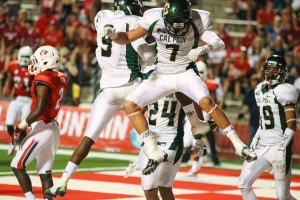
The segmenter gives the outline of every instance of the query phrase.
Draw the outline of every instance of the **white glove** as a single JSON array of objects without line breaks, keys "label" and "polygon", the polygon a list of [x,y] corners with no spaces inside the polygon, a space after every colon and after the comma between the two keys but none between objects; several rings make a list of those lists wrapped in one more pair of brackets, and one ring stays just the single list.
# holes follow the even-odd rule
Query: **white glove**
[{"label": "white glove", "polygon": [[275,161],[274,161],[278,171],[282,173],[285,173],[286,169],[286,164],[285,157],[286,151],[284,150],[280,150],[280,148],[277,152],[275,159]]},{"label": "white glove", "polygon": [[193,49],[189,52],[188,57],[191,61],[195,62],[197,60],[198,56],[202,55],[202,54],[206,53],[206,49],[203,45],[202,47],[199,47],[195,49]]},{"label": "white glove", "polygon": [[258,143],[259,139],[259,135],[257,133],[253,138],[251,144],[250,143],[250,147],[253,151],[255,149]]},{"label": "white glove", "polygon": [[204,144],[202,140],[196,140],[196,143],[194,145],[191,149],[194,153],[194,156],[197,157],[201,157],[204,153],[204,148],[205,150]]},{"label": "white glove", "polygon": [[102,37],[106,37],[105,36],[112,38],[110,39],[116,39],[118,37],[118,33],[116,33],[116,31],[114,27],[104,27],[101,32],[100,36]]}]

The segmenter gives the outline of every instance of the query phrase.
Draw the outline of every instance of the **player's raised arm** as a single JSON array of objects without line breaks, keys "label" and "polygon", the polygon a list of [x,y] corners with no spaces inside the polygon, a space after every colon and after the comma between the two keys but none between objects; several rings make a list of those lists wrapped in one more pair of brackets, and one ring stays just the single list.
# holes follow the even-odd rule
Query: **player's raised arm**
[{"label": "player's raised arm", "polygon": [[127,32],[116,32],[115,28],[111,27],[105,27],[102,31],[101,35],[110,37],[113,41],[119,44],[127,44],[132,42],[138,39],[139,38],[146,36],[148,33],[146,30],[140,27],[137,28],[137,29]]}]

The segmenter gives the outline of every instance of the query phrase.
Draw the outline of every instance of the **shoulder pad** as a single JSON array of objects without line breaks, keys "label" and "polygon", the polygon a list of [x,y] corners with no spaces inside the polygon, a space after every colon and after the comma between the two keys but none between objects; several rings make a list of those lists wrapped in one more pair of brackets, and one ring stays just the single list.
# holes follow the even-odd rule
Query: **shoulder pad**
[{"label": "shoulder pad", "polygon": [[48,73],[45,72],[47,71],[43,72],[42,72],[36,75],[35,75],[34,79],[34,83],[35,85],[38,84],[43,84],[49,86],[47,87],[51,87],[52,80],[52,76]]},{"label": "shoulder pad", "polygon": [[152,8],[154,9],[147,10],[144,14],[140,22],[140,26],[144,29],[148,31],[149,27],[156,21],[162,19],[162,16],[163,8]]},{"label": "shoulder pad", "polygon": [[203,10],[199,10],[193,9],[192,11],[192,15],[193,21],[196,25],[197,27],[202,28],[202,26],[204,31],[209,29],[212,28],[213,24],[213,21],[209,12]]},{"label": "shoulder pad", "polygon": [[281,84],[280,84],[274,88],[274,93],[276,96],[279,103],[283,106],[290,104],[296,104],[298,99],[299,91],[292,85],[287,83],[283,83]]}]

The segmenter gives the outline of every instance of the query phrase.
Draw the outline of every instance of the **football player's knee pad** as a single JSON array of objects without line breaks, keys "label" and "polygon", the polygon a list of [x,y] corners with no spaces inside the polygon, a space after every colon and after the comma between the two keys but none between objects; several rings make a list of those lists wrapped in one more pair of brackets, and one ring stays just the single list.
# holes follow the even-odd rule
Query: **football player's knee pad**
[{"label": "football player's knee pad", "polygon": [[12,137],[14,132],[14,126],[12,125],[7,125],[7,130],[9,135]]}]

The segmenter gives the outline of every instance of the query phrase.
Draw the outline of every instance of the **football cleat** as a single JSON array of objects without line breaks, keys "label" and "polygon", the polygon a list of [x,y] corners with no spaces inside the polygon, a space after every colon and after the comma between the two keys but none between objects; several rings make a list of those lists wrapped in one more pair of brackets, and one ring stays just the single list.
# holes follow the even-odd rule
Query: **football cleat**
[{"label": "football cleat", "polygon": [[164,155],[164,159],[160,162],[157,161],[153,159],[149,159],[146,167],[143,169],[142,174],[144,175],[148,175],[155,171],[158,166],[161,162],[167,161],[168,155],[166,152]]},{"label": "football cleat", "polygon": [[50,188],[45,191],[44,193],[46,197],[56,197],[57,195],[62,197],[65,196],[67,189],[67,187],[66,186],[62,186],[56,187],[54,186]]}]

